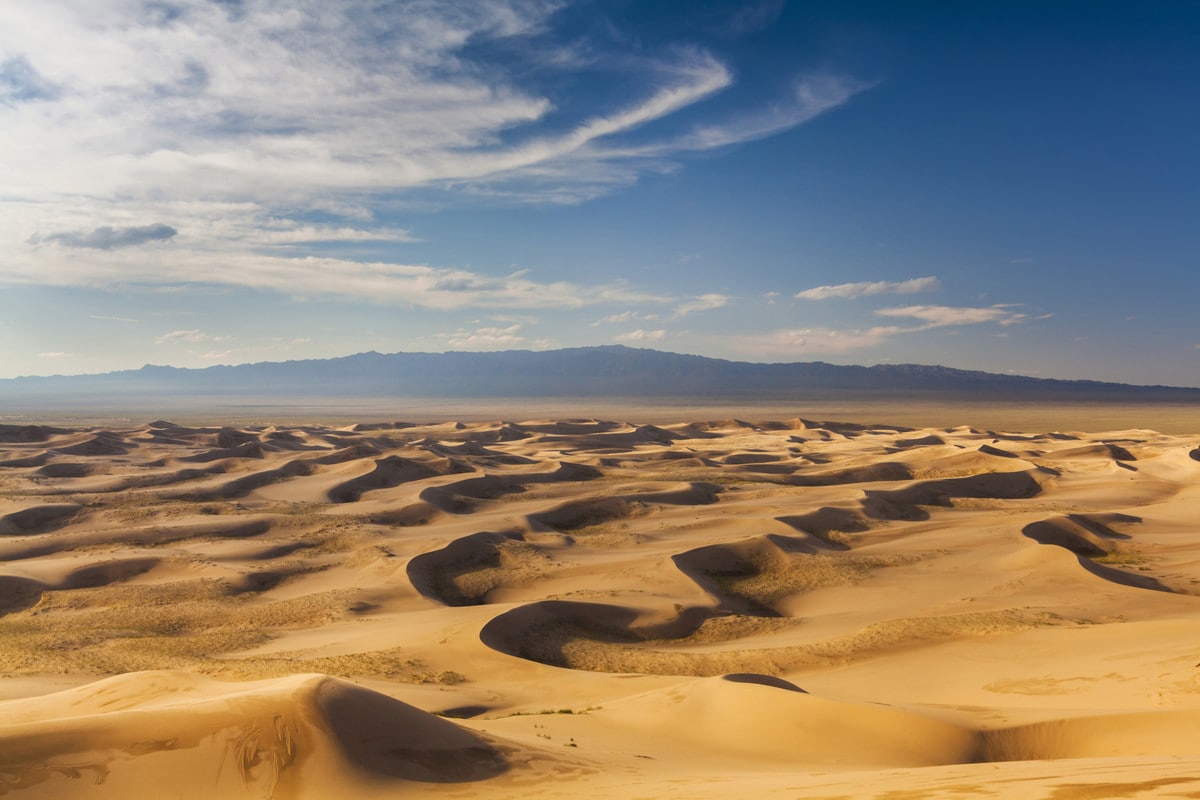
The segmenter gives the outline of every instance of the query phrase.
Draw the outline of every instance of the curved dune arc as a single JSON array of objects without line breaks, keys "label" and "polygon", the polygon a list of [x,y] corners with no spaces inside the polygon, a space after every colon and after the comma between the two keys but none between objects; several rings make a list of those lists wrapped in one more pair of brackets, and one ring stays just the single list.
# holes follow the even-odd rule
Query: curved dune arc
[{"label": "curved dune arc", "polygon": [[724,487],[714,483],[704,482],[687,482],[681,488],[652,492],[633,492],[628,494],[596,496],[567,501],[547,510],[527,515],[531,523],[557,530],[572,530],[639,515],[657,504],[683,506],[715,504]]},{"label": "curved dune arc", "polygon": [[549,560],[535,547],[527,543],[522,532],[517,531],[481,532],[457,539],[441,549],[415,556],[407,563],[406,572],[413,585],[422,595],[451,606],[479,605],[485,602],[489,592],[508,582],[517,582],[539,572],[538,560]]},{"label": "curved dune arc", "polygon": [[602,477],[603,473],[599,469],[586,465],[563,461],[552,472],[541,472],[506,474],[484,474],[426,489],[421,492],[421,499],[449,513],[470,513],[476,510],[479,501],[499,499],[507,495],[523,493],[531,485],[554,483],[585,482]]},{"label": "curved dune arc", "polygon": [[705,620],[722,614],[714,609],[694,607],[681,610],[674,619],[661,624],[641,627],[635,625],[641,615],[637,610],[624,606],[596,603],[556,600],[545,600],[517,607],[490,620],[479,632],[482,643],[500,652],[554,666],[569,667],[574,666],[563,648],[574,639],[585,639],[610,644],[627,644],[667,638],[680,638],[694,632]]},{"label": "curved dune arc", "polygon": [[962,498],[1004,500],[1027,499],[1042,493],[1042,486],[1028,470],[1003,473],[985,473],[953,478],[919,481],[909,486],[895,489],[869,489],[864,491],[862,507],[867,516],[878,519],[921,521],[929,518],[929,513],[921,506],[952,507],[955,499]]},{"label": "curved dune arc", "polygon": [[349,503],[358,501],[365,492],[396,487],[403,484],[443,475],[473,472],[473,468],[450,458],[437,459],[427,462],[392,455],[375,461],[375,468],[370,472],[332,487],[327,493],[329,500],[335,503]]},{"label": "curved dune arc", "polygon": [[244,497],[259,488],[290,479],[313,474],[313,467],[307,460],[296,459],[276,468],[258,471],[230,480],[215,486],[190,490],[180,490],[174,495],[180,499],[201,500],[234,499]]},{"label": "curved dune arc", "polygon": [[[1172,593],[1177,591],[1151,575],[1120,569],[1111,564],[1101,563],[1096,559],[1114,558],[1119,559],[1123,554],[1123,540],[1130,540],[1130,536],[1114,531],[1102,522],[1090,515],[1071,514],[1028,524],[1022,530],[1023,535],[1043,545],[1060,547],[1073,553],[1083,569],[1096,576],[1115,584],[1156,591]],[[1110,515],[1124,521],[1138,520],[1128,515]]]}]

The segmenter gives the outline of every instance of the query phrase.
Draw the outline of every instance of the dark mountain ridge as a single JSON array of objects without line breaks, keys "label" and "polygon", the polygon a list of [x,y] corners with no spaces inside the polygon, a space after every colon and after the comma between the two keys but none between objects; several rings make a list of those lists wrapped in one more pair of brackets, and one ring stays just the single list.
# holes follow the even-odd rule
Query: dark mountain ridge
[{"label": "dark mountain ridge", "polygon": [[1200,402],[1200,388],[1144,386],[1086,380],[1058,380],[913,364],[849,366],[820,362],[752,363],[618,346],[600,346],[541,351],[414,353],[361,353],[345,357],[218,366],[196,369],[149,365],[136,370],[72,376],[26,377],[0,380],[0,401],[81,394],[107,398],[185,395],[189,396],[426,397],[647,397],[770,398],[833,393],[873,396],[892,394],[945,398],[1158,401]]}]

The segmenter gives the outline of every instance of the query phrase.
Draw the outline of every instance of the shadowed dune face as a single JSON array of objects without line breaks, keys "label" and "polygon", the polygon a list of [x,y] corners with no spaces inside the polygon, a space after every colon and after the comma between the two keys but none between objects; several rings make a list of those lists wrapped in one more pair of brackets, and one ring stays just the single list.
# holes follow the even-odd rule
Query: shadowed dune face
[{"label": "shadowed dune face", "polygon": [[64,527],[83,510],[81,505],[73,503],[57,503],[34,506],[0,516],[0,535],[15,535],[44,533]]},{"label": "shadowed dune face", "polygon": [[316,692],[316,705],[324,714],[329,733],[344,757],[353,766],[373,776],[417,782],[456,783],[481,781],[506,772],[510,765],[503,754],[479,735],[388,697],[341,681],[325,680]]},{"label": "shadowed dune face", "polygon": [[1087,796],[1088,774],[1072,760],[1158,759],[1122,784],[1200,792],[1200,781],[1169,771],[1200,763],[1191,730],[1200,718],[1195,630],[1200,621],[1200,458],[1195,439],[1144,432],[1027,434],[944,427],[925,429],[796,419],[785,422],[731,420],[655,425],[596,420],[458,423],[387,422],[347,426],[186,427],[163,421],[118,430],[0,425],[0,752],[0,790],[37,797],[137,797],[179,774],[218,797],[521,796],[562,786],[561,796],[860,796],[836,781],[852,767],[877,797],[892,789],[936,796],[1020,784],[1031,763],[1063,758],[1034,782],[1049,796]]},{"label": "shadowed dune face", "polygon": [[0,577],[0,615],[27,609],[38,603],[46,587],[38,581],[26,578],[6,575]]}]

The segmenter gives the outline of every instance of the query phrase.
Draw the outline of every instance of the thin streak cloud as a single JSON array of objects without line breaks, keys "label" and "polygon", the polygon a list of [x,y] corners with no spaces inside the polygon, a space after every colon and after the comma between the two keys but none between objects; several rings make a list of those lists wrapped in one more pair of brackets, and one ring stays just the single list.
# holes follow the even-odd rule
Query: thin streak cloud
[{"label": "thin streak cloud", "polygon": [[795,294],[794,298],[809,300],[849,299],[890,294],[904,295],[936,290],[941,287],[938,278],[933,275],[896,282],[882,281],[848,283],[815,287]]}]

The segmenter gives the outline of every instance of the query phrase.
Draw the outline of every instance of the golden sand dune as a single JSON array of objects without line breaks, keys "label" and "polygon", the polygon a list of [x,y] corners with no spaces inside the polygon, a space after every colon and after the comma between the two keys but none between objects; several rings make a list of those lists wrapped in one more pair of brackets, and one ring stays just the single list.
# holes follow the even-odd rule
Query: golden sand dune
[{"label": "golden sand dune", "polygon": [[273,427],[189,427],[162,421],[120,429],[0,425],[0,796],[62,798],[563,797],[1200,797],[1200,449],[1197,438],[1134,430],[1102,434],[905,428],[801,419],[648,425],[585,420]]}]

